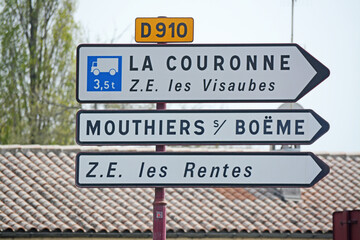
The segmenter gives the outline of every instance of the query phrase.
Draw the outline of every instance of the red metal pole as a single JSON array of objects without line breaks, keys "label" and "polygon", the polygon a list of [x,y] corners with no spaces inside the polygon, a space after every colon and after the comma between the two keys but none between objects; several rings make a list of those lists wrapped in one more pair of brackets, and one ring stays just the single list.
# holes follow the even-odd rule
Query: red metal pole
[{"label": "red metal pole", "polygon": [[[153,205],[153,240],[166,240],[166,209],[165,192],[165,188],[155,188],[155,199]],[[156,108],[158,110],[165,110],[166,108],[166,103],[157,103]],[[156,145],[156,152],[165,152],[165,145]]]}]

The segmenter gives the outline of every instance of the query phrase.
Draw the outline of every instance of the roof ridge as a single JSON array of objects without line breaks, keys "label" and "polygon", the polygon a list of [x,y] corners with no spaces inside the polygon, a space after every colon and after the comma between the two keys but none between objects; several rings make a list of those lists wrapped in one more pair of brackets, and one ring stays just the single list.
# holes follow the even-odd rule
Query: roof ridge
[{"label": "roof ridge", "polygon": [[80,151],[80,146],[74,145],[41,145],[37,144],[29,145],[14,144],[12,145],[0,145],[0,153],[3,154],[6,152],[12,152],[10,153],[14,154],[17,152],[21,152],[25,153],[29,151],[34,152],[34,151],[51,152],[57,152],[55,153],[63,152],[67,152]]},{"label": "roof ridge", "polygon": [[[140,149],[145,150],[150,150],[155,145],[129,145],[131,146],[125,145],[116,146],[110,145],[93,145],[89,146],[71,145],[49,145],[31,144],[27,144],[23,145],[19,144],[1,145],[0,143],[0,154],[4,154],[5,152],[9,152],[14,153],[19,151],[23,152],[32,151],[55,152],[57,153],[61,152],[70,153],[68,152],[91,151],[125,151],[123,150],[132,151],[137,151]],[[168,150],[171,151],[177,150],[182,152],[185,151],[199,151],[203,150],[220,151],[236,151],[240,150],[246,152],[270,152],[270,151],[254,149],[244,149],[232,148],[222,147],[218,147],[214,148],[210,146],[211,147],[204,147],[200,145],[196,148],[189,146],[182,147],[177,145],[168,145]],[[311,151],[315,154],[321,156],[360,156],[360,152],[325,152],[321,151],[317,152]]]}]

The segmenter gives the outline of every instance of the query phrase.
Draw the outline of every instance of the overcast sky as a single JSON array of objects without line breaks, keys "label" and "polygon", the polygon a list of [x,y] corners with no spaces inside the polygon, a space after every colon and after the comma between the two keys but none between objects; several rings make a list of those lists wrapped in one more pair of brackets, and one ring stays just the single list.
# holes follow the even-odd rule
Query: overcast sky
[{"label": "overcast sky", "polygon": [[[360,0],[296,0],[295,4],[294,21],[294,41],[330,69],[330,77],[306,95],[298,102],[306,109],[312,109],[330,123],[330,130],[313,144],[301,147],[303,151],[326,152],[360,152],[360,13]],[[184,0],[178,1],[158,0],[79,0],[75,19],[80,23],[83,30],[81,43],[134,43],[135,27],[135,18],[164,16],[171,17],[194,17],[194,43],[289,43],[291,39],[291,0],[223,0],[219,1],[205,0]],[[179,105],[168,104],[168,108],[205,108],[262,109],[277,109],[281,103],[263,104],[255,104],[189,104]]]}]

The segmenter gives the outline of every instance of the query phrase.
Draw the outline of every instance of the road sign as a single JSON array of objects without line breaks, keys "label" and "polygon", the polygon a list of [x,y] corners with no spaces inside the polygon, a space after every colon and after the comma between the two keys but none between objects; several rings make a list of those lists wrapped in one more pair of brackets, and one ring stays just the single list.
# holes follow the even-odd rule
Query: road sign
[{"label": "road sign", "polygon": [[136,18],[135,23],[135,41],[138,42],[193,42],[194,18],[175,18],[159,17],[157,18]]},{"label": "road sign", "polygon": [[82,103],[103,102],[291,102],[299,99],[329,76],[329,70],[297,44],[188,44],[148,45],[143,44],[121,45],[107,44],[109,45],[84,44],[77,47],[77,100]]},{"label": "road sign", "polygon": [[148,153],[79,153],[76,157],[76,185],[80,187],[147,187],[151,186],[164,187],[311,187],[329,173],[329,167],[312,153],[296,152],[289,153],[285,152],[259,153],[223,153],[217,152],[195,153],[154,152]]},{"label": "road sign", "polygon": [[329,130],[329,124],[312,110],[174,110],[158,111],[152,110],[124,111],[92,110],[88,111],[80,110],[77,115],[77,124],[76,138],[77,144],[196,144],[310,144]]}]

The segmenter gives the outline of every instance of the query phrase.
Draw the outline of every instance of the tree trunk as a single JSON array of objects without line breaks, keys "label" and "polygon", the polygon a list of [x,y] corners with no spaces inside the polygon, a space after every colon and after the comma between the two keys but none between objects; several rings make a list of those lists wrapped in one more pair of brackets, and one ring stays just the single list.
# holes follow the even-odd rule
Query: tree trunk
[{"label": "tree trunk", "polygon": [[38,67],[37,60],[37,34],[38,28],[39,6],[39,1],[36,1],[34,9],[31,0],[28,0],[29,13],[30,35],[29,44],[28,42],[30,57],[30,95],[29,93],[30,99],[30,110],[29,114],[30,136],[30,144],[35,144],[37,139],[38,131],[37,126],[38,126],[37,122],[38,120],[37,116],[38,112],[37,103],[38,95],[37,97],[38,92],[38,88],[37,86],[39,81],[37,67]]}]

